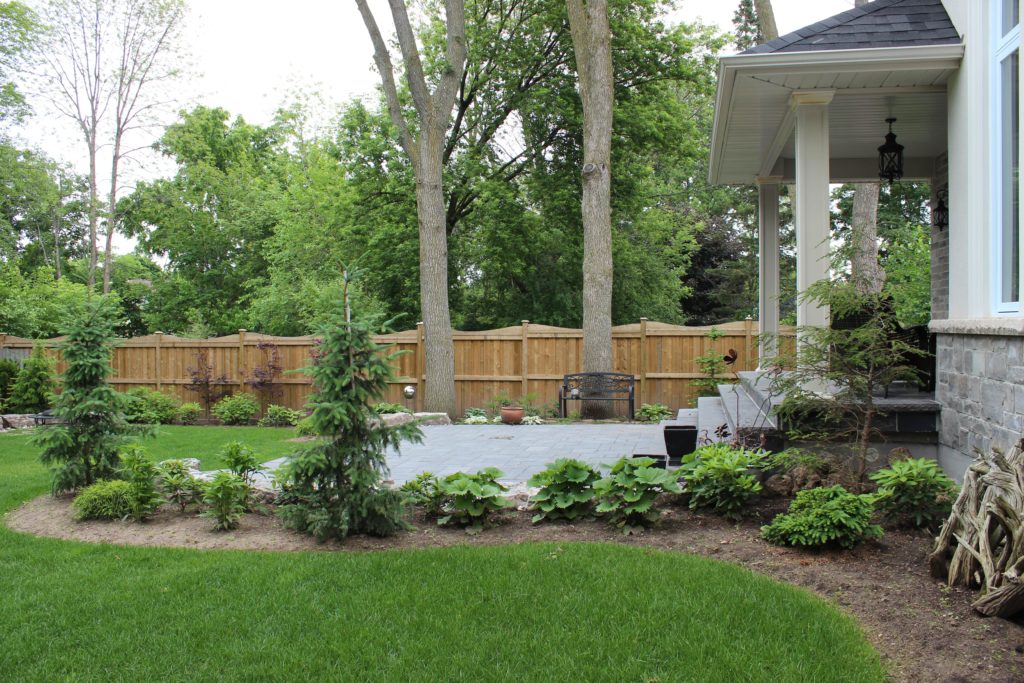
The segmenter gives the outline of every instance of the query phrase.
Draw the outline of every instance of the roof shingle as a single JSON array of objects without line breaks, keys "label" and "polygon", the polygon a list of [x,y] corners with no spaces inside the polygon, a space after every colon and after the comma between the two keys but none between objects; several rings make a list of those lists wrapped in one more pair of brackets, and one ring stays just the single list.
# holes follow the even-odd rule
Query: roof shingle
[{"label": "roof shingle", "polygon": [[953,44],[961,43],[961,39],[940,0],[877,0],[826,19],[747,50],[742,54],[750,54],[889,47]]}]

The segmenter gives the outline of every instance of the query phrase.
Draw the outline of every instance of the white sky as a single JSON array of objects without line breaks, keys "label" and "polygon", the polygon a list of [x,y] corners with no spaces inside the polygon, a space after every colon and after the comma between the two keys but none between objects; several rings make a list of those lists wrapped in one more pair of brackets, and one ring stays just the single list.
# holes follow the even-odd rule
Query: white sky
[{"label": "white sky", "polygon": [[[297,91],[317,91],[329,105],[338,105],[354,97],[372,97],[378,76],[372,69],[372,47],[354,1],[347,0],[188,0],[191,10],[187,35],[195,76],[183,85],[178,110],[198,105],[219,106],[256,124],[268,124],[275,110]],[[23,144],[35,147],[83,172],[85,168],[84,152],[71,122],[54,116],[37,103],[37,114],[23,130],[14,132]],[[783,34],[854,7],[854,0],[773,0],[779,32]],[[728,32],[739,0],[679,0],[679,8],[669,19],[710,23]],[[151,155],[139,159],[141,165],[125,169],[135,180],[174,172],[172,165]],[[385,0],[369,0],[383,31],[390,33],[389,14]],[[128,178],[125,189],[130,191],[132,178]]]}]

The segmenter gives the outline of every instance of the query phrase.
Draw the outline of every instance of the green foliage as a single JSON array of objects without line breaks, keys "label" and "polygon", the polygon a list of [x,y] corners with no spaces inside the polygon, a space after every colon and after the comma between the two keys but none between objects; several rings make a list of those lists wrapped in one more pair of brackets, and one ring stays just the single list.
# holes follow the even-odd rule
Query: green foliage
[{"label": "green foliage", "polygon": [[259,410],[259,404],[256,398],[249,394],[241,393],[223,398],[214,405],[211,412],[218,420],[227,425],[244,425],[249,423]]},{"label": "green foliage", "polygon": [[301,412],[293,410],[285,406],[273,405],[267,407],[264,417],[257,423],[262,427],[280,427],[295,426],[304,418]]},{"label": "green foliage", "polygon": [[882,528],[871,522],[874,510],[872,494],[852,494],[840,486],[799,491],[790,506],[788,513],[779,515],[769,524],[761,528],[763,537],[773,544],[818,548],[836,545],[845,548],[851,548],[864,541],[882,536]]},{"label": "green foliage", "polygon": [[766,464],[766,470],[778,470],[784,473],[788,473],[798,468],[802,469],[808,473],[812,473],[820,475],[828,473],[832,467],[831,463],[824,457],[812,450],[799,448],[789,448],[769,455]]},{"label": "green foliage", "polygon": [[395,379],[393,365],[397,356],[373,342],[370,323],[346,320],[342,311],[346,308],[343,301],[331,324],[322,330],[322,341],[313,355],[313,365],[305,370],[312,378],[316,392],[310,397],[309,430],[321,438],[294,454],[289,464],[288,482],[293,497],[291,502],[278,508],[285,522],[297,530],[313,534],[320,540],[331,538],[343,539],[351,533],[389,534],[406,527],[402,517],[404,496],[383,486],[382,479],[387,472],[386,453],[389,447],[398,448],[402,439],[417,442],[423,437],[415,423],[391,427],[384,424],[372,406],[383,399],[389,383]]},{"label": "green foliage", "polygon": [[101,480],[83,489],[74,499],[73,504],[76,520],[98,519],[103,520],[121,520],[132,514],[134,494],[132,485],[128,481],[118,480]]},{"label": "green foliage", "polygon": [[[7,333],[29,338],[50,338],[56,336],[69,318],[74,317],[88,299],[88,291],[86,287],[67,278],[56,279],[53,270],[44,266],[24,275],[16,265],[3,262],[0,258],[0,328]],[[49,230],[49,217],[45,217],[44,229]],[[39,240],[33,235],[27,239]],[[4,148],[0,142],[0,154]],[[0,189],[0,200],[4,199]]]},{"label": "green foliage", "polygon": [[879,485],[875,500],[876,507],[890,520],[908,522],[914,527],[935,529],[948,517],[957,491],[956,483],[946,475],[935,461],[927,458],[895,460],[888,468],[875,472],[869,477]]},{"label": "green foliage", "polygon": [[181,404],[178,409],[175,420],[178,423],[182,425],[195,425],[202,413],[202,407],[199,403],[193,402],[187,402]]},{"label": "green foliage", "polygon": [[672,412],[669,407],[663,404],[645,404],[642,404],[637,413],[637,418],[642,421],[655,422],[659,422],[672,416]]},{"label": "green foliage", "polygon": [[146,424],[171,424],[179,415],[180,403],[178,399],[163,392],[142,387],[137,387],[125,392],[128,398],[125,408],[125,416],[128,422]]},{"label": "green foliage", "polygon": [[593,486],[601,477],[600,473],[586,463],[576,459],[558,459],[530,478],[528,486],[540,488],[538,492],[531,497],[531,507],[536,513],[532,519],[533,523],[548,520],[566,519],[571,521],[590,515],[592,504],[595,494]]},{"label": "green foliage", "polygon": [[296,425],[296,433],[301,437],[317,436],[316,427],[315,427],[311,416],[307,416],[299,421]]},{"label": "green foliage", "polygon": [[686,476],[686,492],[690,494],[689,506],[693,509],[700,507],[710,507],[716,512],[729,519],[737,520],[741,518],[744,507],[761,492],[762,486],[755,476],[750,473],[750,469],[763,467],[767,458],[765,452],[734,448],[722,443],[700,447],[696,452],[695,465]]},{"label": "green foliage", "polygon": [[251,488],[256,475],[266,470],[261,464],[255,450],[237,441],[227,443],[220,453],[220,458],[229,471],[237,475]]},{"label": "green foliage", "polygon": [[401,404],[395,403],[381,402],[374,405],[374,410],[379,414],[385,414],[410,413],[412,412],[408,408]]},{"label": "green foliage", "polygon": [[445,507],[449,503],[449,498],[442,489],[440,479],[429,471],[425,471],[404,483],[399,489],[408,496],[412,502],[423,506],[426,513],[429,517],[437,518],[441,516]]},{"label": "green foliage", "polygon": [[596,512],[608,515],[609,522],[621,529],[628,535],[658,522],[661,514],[654,506],[657,496],[663,493],[681,493],[677,473],[652,466],[656,461],[645,457],[633,458],[623,457],[613,465],[608,476],[597,481],[593,487],[598,503]]},{"label": "green foliage", "polygon": [[111,372],[110,357],[114,340],[115,309],[108,300],[100,298],[85,308],[82,314],[71,322],[61,349],[67,368],[63,374],[62,391],[56,401],[53,414],[62,422],[39,431],[35,441],[42,447],[40,458],[53,471],[53,492],[71,491],[91,484],[100,479],[113,477],[119,465],[118,450],[129,428],[123,414],[125,398],[106,381]]},{"label": "green foliage", "polygon": [[120,477],[131,485],[130,516],[137,522],[143,521],[152,515],[163,501],[162,496],[157,492],[156,481],[158,471],[156,466],[141,447],[134,444],[123,448],[120,454],[120,464],[119,471]]},{"label": "green foliage", "polygon": [[487,418],[487,410],[482,408],[471,407],[466,409],[465,414],[466,418],[482,417]]},{"label": "green foliage", "polygon": [[12,389],[15,381],[20,371],[20,366],[14,360],[5,358],[0,358],[0,411],[6,411],[4,407]]},{"label": "green foliage", "polygon": [[438,525],[454,524],[466,528],[466,532],[473,535],[492,525],[494,515],[514,505],[512,501],[502,496],[509,489],[496,480],[504,474],[495,467],[489,467],[472,474],[461,472],[453,473],[440,481],[440,489],[449,498],[444,510],[446,514],[438,518]]},{"label": "green foliage", "polygon": [[181,512],[184,513],[188,505],[200,502],[203,497],[203,488],[200,482],[191,474],[183,461],[179,460],[168,460],[158,464],[157,473],[161,488],[167,501],[172,504],[178,506]]},{"label": "green foliage", "polygon": [[734,382],[734,378],[727,378],[726,373],[728,369],[724,354],[718,350],[716,341],[726,335],[721,331],[713,327],[704,335],[708,340],[706,352],[694,359],[703,376],[692,381],[692,385],[696,388],[699,396],[718,396],[718,391],[717,387],[721,384]]},{"label": "green foliage", "polygon": [[55,385],[53,363],[45,354],[42,346],[36,346],[20,371],[10,391],[10,395],[5,405],[8,410],[19,413],[36,413],[41,412],[49,408],[53,400],[53,394]]},{"label": "green foliage", "polygon": [[210,481],[205,484],[203,502],[209,507],[200,514],[214,520],[214,528],[219,531],[225,531],[235,529],[247,508],[250,490],[244,479],[235,473],[224,471],[218,471]]}]

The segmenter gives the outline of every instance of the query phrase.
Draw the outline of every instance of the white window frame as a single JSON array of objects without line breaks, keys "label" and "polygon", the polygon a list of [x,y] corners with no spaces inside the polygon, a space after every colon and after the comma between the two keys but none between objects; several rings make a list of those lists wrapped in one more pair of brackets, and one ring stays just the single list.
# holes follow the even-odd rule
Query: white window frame
[{"label": "white window frame", "polygon": [[[1024,113],[1021,104],[1021,38],[1020,12],[1018,15],[1018,24],[1006,34],[1002,35],[1002,0],[991,0],[989,25],[990,43],[989,57],[990,107],[990,185],[991,287],[991,297],[994,315],[1020,314],[1021,310],[1021,298],[1024,281],[1024,235],[1018,239],[1018,263],[1019,267],[1017,301],[1003,301],[1003,225],[1001,211],[1003,203],[1001,176],[1003,156],[1002,125],[1002,90],[1001,63],[1014,52],[1018,52],[1018,118]],[[1024,220],[1018,217],[1018,231],[1024,226]],[[1024,156],[1018,150],[1018,165],[1024,160]],[[1024,208],[1024,193],[1020,193],[1020,203]]]}]

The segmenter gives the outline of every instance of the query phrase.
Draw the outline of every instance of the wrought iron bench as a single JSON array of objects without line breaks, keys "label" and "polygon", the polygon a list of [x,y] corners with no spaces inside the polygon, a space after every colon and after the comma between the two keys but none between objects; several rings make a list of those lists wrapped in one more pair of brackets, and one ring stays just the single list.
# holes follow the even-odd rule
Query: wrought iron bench
[{"label": "wrought iron bench", "polygon": [[568,374],[563,377],[563,383],[559,390],[559,404],[561,417],[566,417],[568,413],[567,408],[568,401],[628,401],[629,421],[634,420],[635,379],[633,375],[622,373],[596,373],[587,373]]}]

